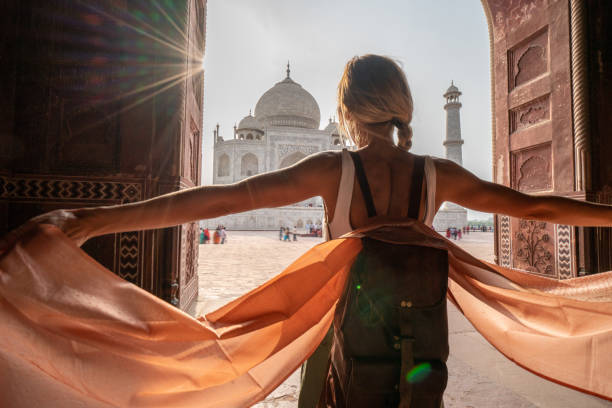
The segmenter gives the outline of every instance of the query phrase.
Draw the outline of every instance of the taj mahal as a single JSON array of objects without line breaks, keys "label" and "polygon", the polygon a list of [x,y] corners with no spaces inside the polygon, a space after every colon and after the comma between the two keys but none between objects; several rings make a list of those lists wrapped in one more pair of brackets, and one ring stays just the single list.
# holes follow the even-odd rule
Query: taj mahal
[{"label": "taj mahal", "polygon": [[[330,119],[325,128],[320,130],[321,115],[318,103],[311,94],[291,78],[290,67],[287,63],[286,77],[264,93],[255,104],[254,116],[251,112],[234,127],[233,138],[226,140],[220,135],[218,126],[214,133],[213,184],[234,183],[252,175],[275,170],[289,166],[311,154],[322,151],[342,149],[344,146],[338,130],[338,124]],[[268,209],[261,209],[225,216],[204,221],[203,225],[211,228],[222,225],[231,230],[273,230],[282,226],[302,228],[308,224],[315,225],[322,224],[324,215],[323,204],[321,197],[315,197],[293,205]]]},{"label": "taj mahal", "polygon": [[[218,124],[214,132],[213,184],[230,184],[256,174],[275,170],[289,166],[314,153],[329,150],[339,150],[346,147],[340,135],[337,123],[331,119],[324,129],[320,129],[321,116],[318,103],[311,94],[291,78],[290,66],[288,62],[285,78],[266,91],[256,103],[254,113],[250,112],[233,128],[233,137],[227,140],[221,136]],[[260,209],[201,221],[202,226],[213,228],[222,225],[231,230],[273,230],[284,227],[303,229],[306,225],[320,225],[325,218],[322,197],[314,197],[296,204],[277,208]],[[446,149],[446,158],[462,165],[462,144],[460,124],[460,90],[452,83],[443,96],[446,100],[446,139],[443,143]],[[444,231],[449,227],[461,228],[467,225],[467,210],[452,203],[444,203],[434,219],[434,230]]]}]

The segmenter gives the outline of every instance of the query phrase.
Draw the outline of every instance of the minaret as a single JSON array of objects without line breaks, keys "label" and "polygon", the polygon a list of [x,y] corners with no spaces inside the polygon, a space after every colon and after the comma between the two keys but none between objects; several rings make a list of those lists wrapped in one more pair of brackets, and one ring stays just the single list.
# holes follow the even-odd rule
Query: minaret
[{"label": "minaret", "polygon": [[[460,109],[462,105],[459,101],[459,96],[462,94],[452,81],[451,85],[443,95],[446,100],[444,107],[446,111],[446,138],[443,144],[446,150],[446,158],[462,166],[462,146],[464,142],[461,137],[460,118]],[[467,210],[457,204],[450,202],[444,202],[435,217],[433,223],[434,230],[445,232],[449,228],[456,228],[461,229],[467,225]]]},{"label": "minaret", "polygon": [[462,146],[464,142],[461,138],[460,115],[460,109],[462,105],[459,101],[459,96],[462,94],[452,81],[451,85],[443,96],[446,98],[446,104],[443,106],[446,111],[446,139],[443,144],[446,148],[446,158],[453,161],[462,166]]}]

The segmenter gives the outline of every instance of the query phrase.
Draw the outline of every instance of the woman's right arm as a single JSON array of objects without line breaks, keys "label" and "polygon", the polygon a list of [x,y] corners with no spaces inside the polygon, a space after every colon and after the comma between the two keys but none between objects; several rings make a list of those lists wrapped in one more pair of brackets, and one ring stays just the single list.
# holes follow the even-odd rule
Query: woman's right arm
[{"label": "woman's right arm", "polygon": [[339,168],[338,154],[331,152],[322,152],[307,157],[292,166],[275,171],[254,176],[233,184],[196,187],[167,194],[144,201],[122,205],[54,211],[34,218],[21,227],[5,236],[0,245],[0,252],[10,246],[20,237],[40,224],[54,224],[80,245],[90,238],[104,234],[169,227],[193,221],[261,208],[278,207],[302,201],[313,196],[322,195],[327,184],[335,182]]},{"label": "woman's right arm", "polygon": [[560,224],[583,226],[612,226],[612,206],[581,201],[563,197],[548,195],[533,195],[525,194],[502,185],[482,180],[470,172],[450,160],[436,159],[436,209],[443,201],[449,201],[474,210],[491,213],[503,214],[518,218],[545,221]]}]

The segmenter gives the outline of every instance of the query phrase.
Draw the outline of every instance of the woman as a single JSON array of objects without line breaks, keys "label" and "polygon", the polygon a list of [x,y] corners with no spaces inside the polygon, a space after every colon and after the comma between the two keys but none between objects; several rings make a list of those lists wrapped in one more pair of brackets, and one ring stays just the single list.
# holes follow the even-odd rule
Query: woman
[{"label": "woman", "polygon": [[[418,156],[408,152],[411,146],[413,102],[405,76],[399,66],[389,58],[373,55],[352,58],[346,66],[338,90],[338,112],[341,129],[357,147],[356,152],[323,152],[312,155],[287,168],[251,177],[235,184],[199,187],[125,205],[56,211],[37,217],[10,235],[4,245],[8,246],[39,224],[54,224],[79,245],[92,237],[110,233],[167,227],[257,208],[278,207],[321,195],[325,204],[327,237],[334,238],[369,225],[382,218],[397,221],[415,219],[430,225],[441,202],[448,201],[479,211],[506,214],[514,217],[585,226],[612,226],[612,207],[552,196],[532,196],[480,179],[452,161]],[[320,400],[320,406],[396,406],[439,407],[446,382],[445,360],[448,352],[444,295],[446,291],[447,262],[445,252],[434,248],[419,249],[414,246],[396,246],[365,236],[363,251],[353,267],[346,290],[339,303],[334,321],[334,351],[326,368],[327,379]],[[424,295],[416,300],[398,300],[402,293],[389,286],[391,282],[401,284],[399,289],[412,285],[422,285]],[[423,382],[397,381],[411,373],[418,364],[426,364],[431,373]],[[430,272],[426,276],[412,273],[405,281],[401,272],[424,268]],[[423,313],[410,314],[416,309],[433,311],[429,321]],[[397,130],[398,144],[393,141],[393,130]],[[377,333],[375,339],[369,338],[370,329]],[[371,284],[375,288],[363,287],[360,282]],[[403,259],[400,269],[392,265]],[[373,340],[362,348],[362,340]],[[402,304],[399,308],[393,305],[396,300]]]}]

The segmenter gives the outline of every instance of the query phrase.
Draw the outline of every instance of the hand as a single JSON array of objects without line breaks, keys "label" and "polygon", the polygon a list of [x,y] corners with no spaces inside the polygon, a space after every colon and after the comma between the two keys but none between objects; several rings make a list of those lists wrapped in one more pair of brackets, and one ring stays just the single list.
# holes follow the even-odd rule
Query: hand
[{"label": "hand", "polygon": [[87,234],[83,215],[77,210],[56,210],[35,217],[29,220],[24,224],[8,233],[0,239],[0,254],[8,250],[20,239],[27,236],[35,231],[39,225],[53,225],[57,227],[79,246],[80,246],[91,237]]}]

